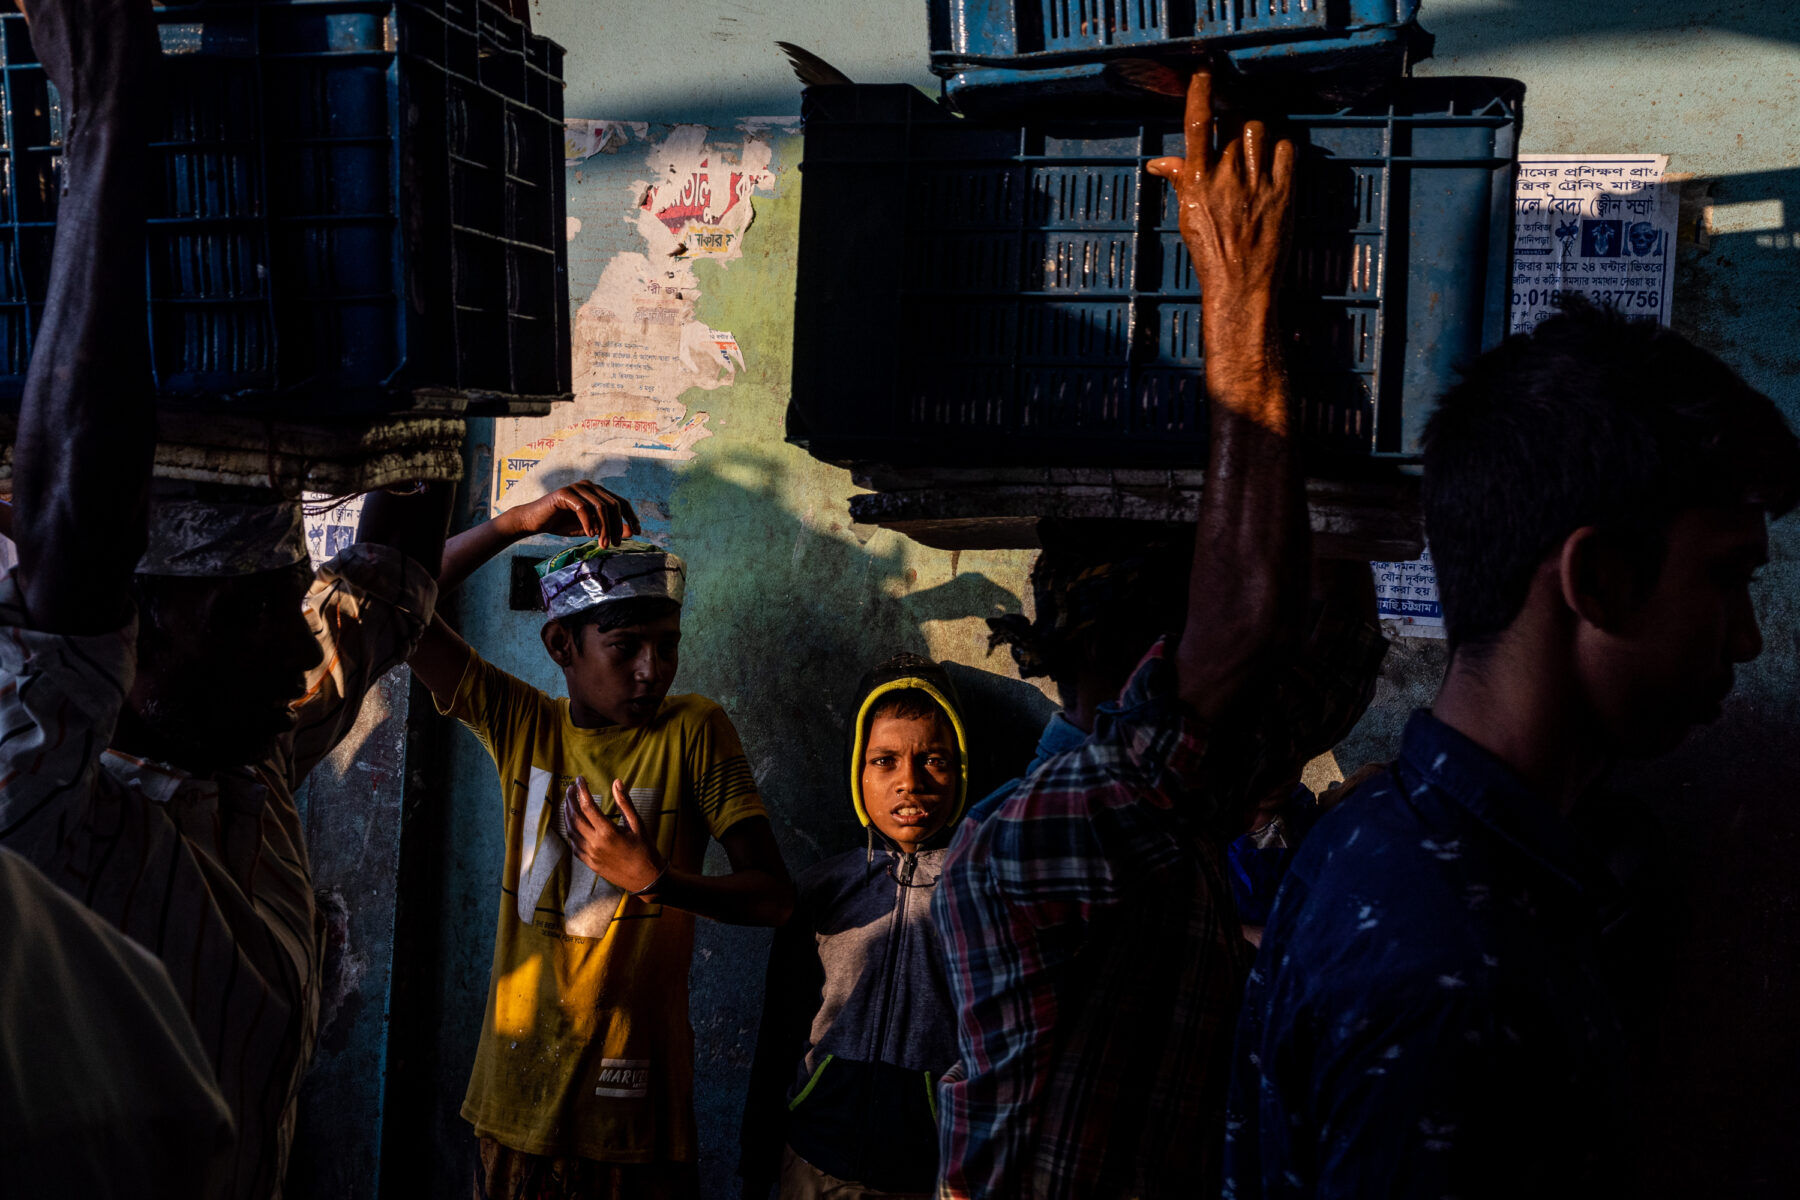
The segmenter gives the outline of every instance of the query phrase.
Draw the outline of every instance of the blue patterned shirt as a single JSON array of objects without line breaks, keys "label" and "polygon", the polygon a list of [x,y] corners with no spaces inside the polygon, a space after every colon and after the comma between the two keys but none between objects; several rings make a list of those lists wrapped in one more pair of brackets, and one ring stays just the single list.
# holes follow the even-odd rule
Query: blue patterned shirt
[{"label": "blue patterned shirt", "polygon": [[1228,1110],[1225,1194],[1236,1199],[1593,1196],[1614,1194],[1626,1093],[1626,1042],[1602,977],[1600,947],[1615,895],[1559,813],[1488,753],[1422,710],[1410,719],[1397,763],[1342,802],[1314,828],[1287,875],[1247,985]]}]

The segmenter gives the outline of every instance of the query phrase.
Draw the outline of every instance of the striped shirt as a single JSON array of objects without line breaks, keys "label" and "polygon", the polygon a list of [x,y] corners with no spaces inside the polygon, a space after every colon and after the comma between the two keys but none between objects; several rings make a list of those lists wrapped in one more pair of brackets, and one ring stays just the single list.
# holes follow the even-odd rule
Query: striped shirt
[{"label": "striped shirt", "polygon": [[110,634],[70,637],[31,630],[14,577],[0,577],[0,844],[26,857],[61,887],[161,959],[201,1038],[238,1129],[231,1196],[245,1198],[278,1197],[294,1126],[296,1096],[316,1038],[322,941],[293,789],[352,726],[368,686],[409,654],[430,618],[437,587],[425,570],[388,547],[356,544],[320,569],[305,604],[324,659],[310,674],[297,725],[268,760],[204,778],[106,748],[135,672],[136,621]]}]

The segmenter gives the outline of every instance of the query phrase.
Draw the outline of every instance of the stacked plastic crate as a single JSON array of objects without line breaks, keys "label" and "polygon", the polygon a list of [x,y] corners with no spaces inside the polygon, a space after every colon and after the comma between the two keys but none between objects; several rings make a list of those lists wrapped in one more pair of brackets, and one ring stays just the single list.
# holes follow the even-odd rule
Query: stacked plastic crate
[{"label": "stacked plastic crate", "polygon": [[[308,436],[266,439],[268,455],[296,449],[318,463],[386,455],[396,473],[453,471],[464,413],[546,413],[570,388],[562,152],[561,50],[486,0],[222,0],[156,10],[162,52],[161,129],[153,141],[147,325],[165,429],[187,430],[187,475],[234,478],[227,464],[255,430],[298,422]],[[0,17],[0,69],[6,93],[0,160],[0,405],[19,398],[47,283],[59,188],[61,106],[38,64],[22,16]]]},{"label": "stacked plastic crate", "polygon": [[1178,80],[1207,63],[1261,116],[1269,116],[1300,149],[1299,205],[1284,313],[1311,459],[1319,475],[1370,478],[1372,461],[1413,457],[1424,420],[1456,365],[1504,336],[1516,141],[1523,87],[1507,79],[1406,77],[1409,58],[1427,46],[1412,0],[932,0],[932,69],[946,80],[941,102],[902,86],[813,87],[808,94],[790,437],[821,458],[855,466],[879,488],[932,467],[973,482],[1021,479],[1020,469],[1142,470],[1198,467],[1204,460],[1205,421],[1198,292],[1167,185],[1142,171],[1150,157],[1183,153]]}]

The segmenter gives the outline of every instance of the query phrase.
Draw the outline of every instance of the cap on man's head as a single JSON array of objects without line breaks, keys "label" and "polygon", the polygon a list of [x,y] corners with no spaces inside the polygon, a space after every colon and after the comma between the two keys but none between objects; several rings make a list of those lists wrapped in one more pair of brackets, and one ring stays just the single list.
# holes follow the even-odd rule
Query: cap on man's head
[{"label": "cap on man's head", "polygon": [[685,593],[685,564],[681,558],[651,544],[632,540],[608,548],[596,540],[569,549],[536,565],[545,610],[552,619],[562,618],[605,604],[639,598],[662,598],[681,604]]},{"label": "cap on man's head", "polygon": [[135,569],[146,575],[227,577],[249,575],[293,566],[308,560],[300,503],[273,492],[158,479],[153,482],[150,501],[147,546]]}]

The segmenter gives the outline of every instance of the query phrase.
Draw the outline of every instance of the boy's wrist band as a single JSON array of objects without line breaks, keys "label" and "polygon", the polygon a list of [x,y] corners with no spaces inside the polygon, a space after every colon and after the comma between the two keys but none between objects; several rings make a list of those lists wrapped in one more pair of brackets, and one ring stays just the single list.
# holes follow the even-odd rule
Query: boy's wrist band
[{"label": "boy's wrist band", "polygon": [[650,884],[641,889],[628,893],[634,897],[641,898],[657,890],[667,874],[668,867],[666,863]]}]

